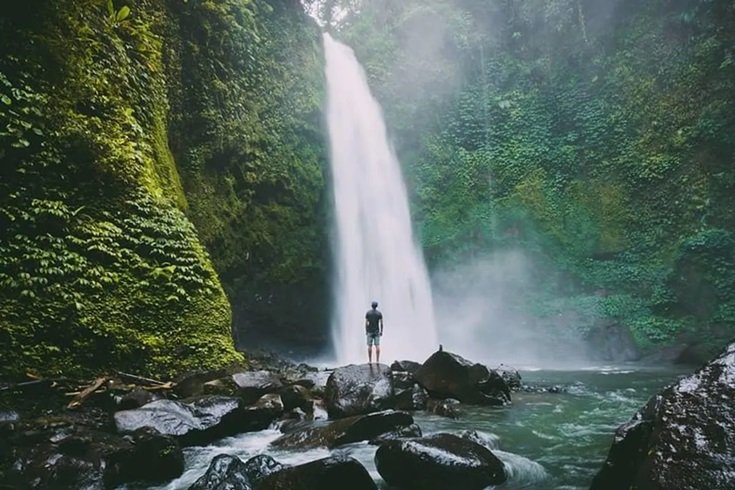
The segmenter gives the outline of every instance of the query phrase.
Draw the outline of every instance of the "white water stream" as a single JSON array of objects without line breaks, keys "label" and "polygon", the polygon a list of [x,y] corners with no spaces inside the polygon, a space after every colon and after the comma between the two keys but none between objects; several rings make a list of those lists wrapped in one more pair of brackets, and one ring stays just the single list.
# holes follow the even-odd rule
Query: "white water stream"
[{"label": "white water stream", "polygon": [[373,300],[377,301],[384,317],[384,335],[381,341],[381,361],[390,362],[395,359],[411,359],[421,362],[438,347],[429,279],[421,252],[414,239],[406,190],[399,163],[389,143],[381,108],[370,92],[365,73],[351,49],[325,34],[326,72],[328,92],[328,122],[335,211],[333,241],[335,261],[334,306],[332,325],[334,347],[338,363],[367,363],[364,323],[365,314]]}]

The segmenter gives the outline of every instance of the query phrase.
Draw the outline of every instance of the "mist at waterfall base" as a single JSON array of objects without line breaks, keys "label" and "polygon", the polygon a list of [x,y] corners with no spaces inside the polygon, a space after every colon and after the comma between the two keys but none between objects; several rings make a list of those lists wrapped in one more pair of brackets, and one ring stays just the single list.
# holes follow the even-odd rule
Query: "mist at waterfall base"
[{"label": "mist at waterfall base", "polygon": [[565,324],[566,318],[541,318],[533,314],[527,298],[537,290],[540,277],[544,272],[543,267],[519,249],[499,251],[436,270],[432,274],[433,296],[439,341],[445,349],[494,368],[501,363],[517,367],[572,368],[596,364],[575,325]]},{"label": "mist at waterfall base", "polygon": [[439,346],[436,338],[430,282],[421,251],[414,239],[407,194],[399,162],[389,142],[381,108],[370,91],[364,70],[349,47],[324,34],[327,87],[327,118],[329,133],[334,216],[333,249],[335,275],[333,297],[334,308],[332,326],[335,361],[342,364],[366,362],[365,314],[372,301],[378,301],[384,316],[384,335],[381,343],[382,359],[424,359]]}]

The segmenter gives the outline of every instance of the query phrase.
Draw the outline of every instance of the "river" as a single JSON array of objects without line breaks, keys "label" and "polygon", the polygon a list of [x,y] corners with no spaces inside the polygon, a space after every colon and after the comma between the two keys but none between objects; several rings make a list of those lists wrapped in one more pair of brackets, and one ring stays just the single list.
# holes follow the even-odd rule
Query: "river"
[{"label": "river", "polygon": [[[424,433],[476,430],[494,447],[494,451],[505,463],[512,477],[498,489],[570,490],[587,489],[606,456],[616,427],[630,418],[650,397],[685,372],[670,369],[627,366],[558,371],[534,370],[521,371],[524,383],[536,386],[558,386],[564,389],[559,393],[537,392],[514,392],[512,405],[502,408],[464,406],[461,419],[453,420],[417,412],[414,417]],[[221,453],[233,454],[245,460],[259,453],[267,453],[283,463],[298,464],[328,456],[330,452],[327,448],[295,451],[269,450],[268,444],[282,434],[276,430],[267,430],[225,439],[211,446],[185,449],[187,468],[180,478],[158,489],[185,489],[204,472],[212,458]],[[362,462],[382,488],[387,488],[376,471],[373,459],[376,448],[364,442],[339,448],[330,453],[348,454]]]}]

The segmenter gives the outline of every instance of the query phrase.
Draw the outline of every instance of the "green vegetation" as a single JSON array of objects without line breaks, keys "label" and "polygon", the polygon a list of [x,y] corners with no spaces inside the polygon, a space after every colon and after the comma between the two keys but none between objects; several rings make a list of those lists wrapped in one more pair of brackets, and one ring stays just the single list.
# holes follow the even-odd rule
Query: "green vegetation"
[{"label": "green vegetation", "polygon": [[[4,361],[0,373],[13,376],[30,370],[45,374],[75,374],[118,369],[167,376],[186,369],[222,366],[241,359],[232,342],[232,311],[214,266],[232,286],[260,274],[281,282],[295,281],[319,267],[322,234],[316,223],[322,188],[320,144],[303,144],[318,132],[321,79],[317,29],[306,22],[300,8],[283,1],[50,1],[8,5],[0,19],[0,204],[0,353]],[[278,29],[300,29],[288,42]],[[245,267],[247,257],[259,267]]]},{"label": "green vegetation", "polygon": [[[326,143],[322,128],[323,62],[318,29],[295,0],[43,0],[36,2],[11,1],[0,16],[0,336],[1,376],[26,372],[79,374],[119,369],[159,375],[239,361],[230,333],[244,345],[242,334],[321,345],[327,335],[325,171]],[[644,351],[672,344],[693,345],[705,356],[734,335],[735,319],[735,171],[735,5],[724,0],[634,1],[622,0],[330,0],[316,5],[338,36],[354,47],[383,106],[411,187],[416,218],[430,265],[438,269],[511,248],[530,258],[537,283],[514,297],[514,307],[544,324],[555,337],[592,333],[612,323],[627,327]]]},{"label": "green vegetation", "polygon": [[430,265],[440,267],[508,248],[524,250],[537,266],[538,284],[521,303],[521,307],[551,321],[562,312],[578,318],[568,326],[583,332],[614,321],[628,327],[645,350],[672,342],[701,344],[703,352],[712,353],[735,333],[733,248],[735,175],[732,164],[735,151],[735,6],[725,1],[640,2],[589,0],[439,0],[398,2],[394,1],[333,2],[356,10],[333,23],[340,36],[356,49],[382,102],[414,192],[415,210]]}]

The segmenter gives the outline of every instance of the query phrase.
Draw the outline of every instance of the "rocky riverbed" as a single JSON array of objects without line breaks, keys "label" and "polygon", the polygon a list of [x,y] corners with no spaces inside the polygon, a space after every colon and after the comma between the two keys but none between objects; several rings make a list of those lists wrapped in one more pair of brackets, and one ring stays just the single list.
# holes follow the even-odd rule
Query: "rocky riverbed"
[{"label": "rocky riverbed", "polygon": [[[448,352],[437,352],[421,364],[404,360],[389,365],[349,365],[328,371],[266,357],[254,358],[247,368],[191,373],[171,383],[136,384],[109,377],[74,408],[63,409],[69,384],[48,381],[4,387],[0,423],[3,480],[8,488],[143,488],[175,482],[170,488],[218,489],[323,488],[376,488],[376,482],[402,488],[483,488],[504,483],[506,488],[582,488],[554,484],[538,454],[527,454],[543,464],[534,463],[521,455],[499,450],[493,428],[508,414],[534,418],[543,413],[545,403],[551,415],[568,401],[580,397],[579,384],[523,383],[518,372],[511,368],[491,369]],[[729,395],[713,379],[732,384],[725,367],[713,376],[711,367],[696,378],[723,396]],[[596,488],[618,488],[613,484],[603,486],[607,469],[595,479]],[[714,366],[733,364],[727,355],[714,361]],[[257,450],[236,449],[239,444],[258,444]],[[600,452],[594,464],[599,469],[605,451]],[[717,440],[731,449],[729,436]],[[692,403],[681,405],[683,411],[693,411]],[[537,402],[557,397],[562,403]],[[723,418],[722,409],[708,414]],[[704,415],[690,423],[704,423]],[[707,452],[720,460],[719,452]],[[622,464],[619,459],[605,465]],[[611,456],[622,452],[614,447]]]}]

